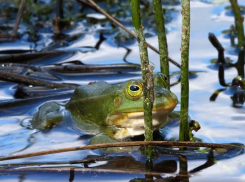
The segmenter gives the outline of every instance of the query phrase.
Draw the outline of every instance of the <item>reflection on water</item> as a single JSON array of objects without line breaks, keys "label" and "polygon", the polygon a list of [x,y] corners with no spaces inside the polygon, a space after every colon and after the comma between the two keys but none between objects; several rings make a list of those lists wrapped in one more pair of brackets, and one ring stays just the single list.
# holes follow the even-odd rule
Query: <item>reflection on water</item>
[{"label": "reflection on water", "polygon": [[[235,63],[238,58],[238,52],[236,48],[230,47],[231,42],[228,35],[221,33],[235,23],[231,10],[225,8],[231,5],[227,2],[220,4],[212,4],[213,1],[191,1],[191,31],[190,54],[190,70],[198,70],[190,80],[190,117],[198,121],[202,128],[195,134],[196,138],[201,138],[203,142],[228,143],[244,143],[245,137],[244,107],[240,104],[239,108],[232,107],[231,95],[226,92],[220,92],[214,103],[208,100],[215,90],[223,88],[219,85],[218,72],[218,67],[212,67],[210,60],[217,59],[217,52],[210,44],[208,40],[208,33],[213,32],[226,50],[225,55]],[[116,173],[109,171],[104,172],[100,171],[95,172],[83,171],[84,164],[69,165],[69,161],[80,160],[90,155],[98,155],[99,151],[76,151],[1,162],[0,165],[12,164],[12,166],[23,164],[38,167],[37,169],[33,168],[18,167],[19,171],[4,171],[4,167],[0,169],[1,174],[0,179],[4,181],[75,181],[81,179],[85,181],[118,181],[144,181],[145,177],[150,177],[155,181],[211,181],[217,179],[229,181],[235,178],[237,182],[244,180],[244,169],[245,158],[243,150],[233,150],[221,154],[216,151],[212,153],[195,154],[191,153],[181,156],[169,153],[161,155],[153,160],[151,168],[158,173],[154,175],[147,173]],[[84,10],[84,15],[73,17],[74,24],[70,26],[63,26],[63,33],[70,36],[66,38],[53,37],[53,25],[45,23],[45,18],[25,20],[27,24],[39,26],[38,33],[32,32],[22,24],[19,30],[20,38],[13,41],[1,42],[0,47],[0,53],[6,55],[10,51],[18,53],[28,51],[51,50],[64,50],[69,51],[60,55],[40,57],[29,60],[15,60],[16,62],[27,63],[37,66],[51,65],[116,64],[134,63],[140,64],[137,42],[113,25],[105,21],[105,17],[100,17],[97,12],[88,8],[84,5],[75,6],[73,2],[64,6],[66,10],[70,8],[75,12]],[[88,144],[90,137],[81,136],[68,128],[65,122],[46,132],[31,129],[29,123],[32,116],[40,105],[49,100],[55,100],[63,104],[68,101],[73,91],[56,90],[40,87],[33,87],[19,86],[13,83],[0,82],[1,88],[1,100],[6,102],[14,98],[29,98],[22,101],[14,100],[11,107],[7,104],[1,103],[0,134],[0,156],[6,156],[14,154],[21,154],[59,148],[80,146]],[[32,71],[28,71],[29,76],[46,80],[74,84],[86,84],[92,81],[105,80],[112,84],[125,81],[132,78],[141,78],[140,71],[127,71],[122,72],[78,73],[72,74],[52,72],[40,73]],[[168,20],[166,24],[169,54],[175,61],[180,62],[180,47],[181,27],[180,4],[178,0],[173,3],[163,2],[169,5],[166,10]],[[98,170],[105,169],[138,170],[145,171],[145,164],[146,158],[138,153],[133,152],[128,154],[114,155],[108,156],[108,160],[89,164],[87,166]],[[123,24],[132,30],[130,8],[125,8],[122,12],[119,1],[114,5],[109,7],[104,3],[99,3],[99,5],[111,12],[114,17],[118,17]],[[145,1],[145,20],[144,25],[148,43],[158,48],[155,29],[154,16],[147,14],[150,9]],[[225,82],[230,83],[237,75],[237,70],[233,68],[225,69]],[[149,49],[150,60],[156,65],[155,72],[160,71],[159,55]],[[179,129],[176,125],[168,128],[166,139],[177,138]],[[180,84],[174,84],[171,89],[180,99]],[[244,92],[239,95],[233,95],[233,100],[236,96],[240,102],[244,97]],[[12,25],[8,22],[14,22],[16,12],[12,13],[13,18],[3,24]],[[174,65],[170,64],[172,74],[179,71]],[[175,75],[171,79],[172,83],[179,82],[179,77]],[[44,168],[45,175],[38,170],[41,163]],[[65,11],[65,17],[72,17],[69,11]],[[42,1],[41,11],[43,6],[50,1]],[[33,18],[35,12],[29,12],[29,16]],[[243,1],[239,1],[240,5],[245,5]],[[34,98],[39,96],[45,96],[45,98]],[[20,95],[28,92],[28,96]],[[191,176],[186,176],[187,170]],[[126,0],[123,5],[128,6]],[[70,166],[76,168],[71,171]],[[53,12],[48,16],[53,17]]]},{"label": "reflection on water", "polygon": [[[47,165],[43,164],[42,167],[38,166],[34,164],[30,167],[26,166],[16,166],[16,168],[7,167],[2,167],[0,170],[1,173],[8,173],[8,176],[3,175],[1,179],[12,179],[18,175],[20,180],[26,179],[27,180],[33,180],[37,181],[48,180],[58,180],[65,181],[69,179],[70,182],[76,181],[80,179],[87,180],[93,180],[105,181],[109,179],[112,180],[118,180],[135,182],[154,181],[170,181],[168,182],[177,181],[201,181],[198,178],[199,174],[210,169],[218,165],[226,172],[232,173],[232,167],[227,166],[226,162],[218,161],[216,157],[212,151],[202,160],[195,160],[190,163],[197,162],[194,167],[191,165],[189,165],[191,160],[187,157],[183,155],[172,156],[173,160],[167,160],[171,156],[166,156],[162,155],[160,161],[149,160],[149,159],[145,162],[137,161],[131,156],[119,156],[107,157],[105,160],[108,162],[98,162],[97,166],[90,165],[89,163],[83,167],[78,166],[68,167],[64,165]],[[45,175],[46,178],[44,178],[38,174],[42,171]],[[208,181],[217,181],[212,176]],[[231,180],[232,177],[226,177],[227,180]],[[204,180],[208,178],[204,176]],[[222,178],[222,174],[220,177]]]}]

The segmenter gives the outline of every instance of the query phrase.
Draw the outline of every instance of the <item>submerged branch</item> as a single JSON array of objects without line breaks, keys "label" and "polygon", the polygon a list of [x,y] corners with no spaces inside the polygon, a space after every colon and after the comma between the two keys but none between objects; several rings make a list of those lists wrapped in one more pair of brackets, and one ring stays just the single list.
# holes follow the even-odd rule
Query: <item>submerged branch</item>
[{"label": "submerged branch", "polygon": [[136,64],[112,64],[108,65],[71,65],[61,66],[47,67],[43,67],[46,69],[51,71],[60,72],[65,72],[70,73],[79,72],[79,73],[95,71],[114,71],[131,70],[140,70],[140,65]]},{"label": "submerged branch", "polygon": [[0,79],[3,80],[16,83],[20,83],[29,85],[44,86],[55,88],[62,88],[73,89],[76,87],[69,85],[61,84],[45,81],[33,78],[28,77],[26,76],[22,76],[17,74],[11,73],[6,72],[8,71],[0,71]]},{"label": "submerged branch", "polygon": [[118,147],[137,146],[150,146],[148,145],[155,146],[162,146],[178,148],[181,147],[200,147],[219,148],[233,149],[236,148],[243,148],[243,146],[239,146],[227,144],[206,143],[183,142],[163,141],[162,141],[137,141],[133,142],[122,142],[114,143],[98,144],[92,145],[82,146],[67,148],[57,149],[32,153],[16,155],[12,156],[4,157],[0,157],[0,161],[15,159],[38,156],[43,155],[58,153],[73,151],[84,150],[89,150],[103,148],[114,147]]},{"label": "submerged branch", "polygon": [[41,57],[42,56],[54,55],[58,55],[63,54],[68,52],[66,51],[49,51],[45,52],[32,53],[24,54],[12,54],[4,56],[0,56],[0,62],[21,62],[21,60],[25,60],[25,61]]},{"label": "submerged branch", "polygon": [[69,172],[72,170],[74,170],[76,172],[92,172],[109,173],[113,173],[132,174],[141,174],[157,176],[162,175],[170,177],[177,177],[175,176],[184,177],[189,177],[185,175],[175,174],[173,174],[161,172],[155,172],[139,170],[133,170],[127,169],[129,170],[113,169],[108,169],[92,168],[88,168],[76,167],[78,168],[72,167],[39,167],[33,167],[27,168],[29,167],[21,168],[24,166],[19,166],[21,167],[14,168],[10,168],[4,167],[6,168],[0,168],[0,173],[5,172],[5,173],[8,172],[53,172],[51,173],[58,172]]}]

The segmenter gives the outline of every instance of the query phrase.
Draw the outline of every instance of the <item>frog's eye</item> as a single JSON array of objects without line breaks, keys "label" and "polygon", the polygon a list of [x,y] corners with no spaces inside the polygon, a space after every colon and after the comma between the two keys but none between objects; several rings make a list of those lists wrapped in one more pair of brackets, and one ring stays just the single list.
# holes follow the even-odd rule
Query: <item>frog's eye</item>
[{"label": "frog's eye", "polygon": [[165,81],[169,80],[168,79],[166,75],[164,75],[164,76]]},{"label": "frog's eye", "polygon": [[138,98],[142,96],[142,84],[137,82],[131,82],[129,85],[128,83],[127,90],[128,95],[134,98]]}]

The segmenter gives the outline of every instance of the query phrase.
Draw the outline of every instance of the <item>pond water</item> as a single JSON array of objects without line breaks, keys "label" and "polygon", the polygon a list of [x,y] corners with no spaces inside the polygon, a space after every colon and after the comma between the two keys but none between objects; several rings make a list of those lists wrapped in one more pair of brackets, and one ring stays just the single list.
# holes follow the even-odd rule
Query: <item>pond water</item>
[{"label": "pond water", "polygon": [[[230,45],[230,36],[221,32],[228,29],[234,22],[233,12],[224,8],[231,5],[226,1],[219,4],[214,1],[204,1],[192,0],[191,5],[190,66],[191,71],[201,71],[190,79],[189,116],[200,123],[201,129],[193,135],[204,142],[215,143],[244,143],[245,139],[245,111],[244,107],[232,107],[231,94],[224,92],[220,93],[215,102],[211,102],[209,98],[217,89],[224,88],[219,84],[218,73],[218,68],[209,62],[213,59],[217,59],[218,53],[208,40],[208,32],[214,33],[225,49],[225,56],[236,62],[238,58],[238,51]],[[29,98],[33,97],[52,94],[52,96],[23,102],[14,106],[1,107],[0,128],[0,156],[16,155],[46,150],[87,145],[90,137],[84,136],[68,128],[65,123],[58,125],[48,132],[30,129],[30,120],[40,105],[49,100],[53,100],[63,103],[68,101],[73,91],[65,89],[50,89],[43,87],[29,87],[2,81],[0,98],[4,103],[24,96],[15,94],[23,91],[29,94]],[[76,39],[51,46],[53,34],[46,29],[39,33],[40,39],[34,43],[29,41],[27,33],[15,41],[1,41],[0,48],[3,56],[7,55],[6,51],[20,52],[46,49],[55,50],[70,50],[70,52],[59,55],[21,61],[36,66],[42,66],[56,64],[71,64],[76,61],[86,64],[125,64],[126,62],[140,64],[137,42],[135,40],[121,41],[119,46],[115,37],[120,31],[123,35],[123,30],[111,29],[111,23],[105,22],[102,26],[98,24],[89,25],[85,20],[79,22],[70,29],[66,30],[66,34],[72,36],[82,32]],[[80,160],[90,155],[98,155],[99,151],[89,150],[55,154],[5,161],[1,161],[0,165],[4,167],[11,165],[13,171],[5,171],[6,168],[0,168],[0,180],[5,181],[89,181],[136,181],[136,178],[145,178],[144,173],[136,172],[131,174],[128,170],[145,170],[145,157],[133,152],[128,154],[112,154],[108,156],[108,160],[100,161],[88,166],[92,168],[83,168],[83,164],[70,165],[68,161]],[[226,155],[218,156],[215,164],[191,175],[189,181],[240,181],[245,181],[245,155],[243,150],[234,150]],[[81,85],[87,84],[92,81],[104,80],[112,84],[122,82],[134,78],[141,78],[140,71],[123,71],[119,73],[114,71],[109,72],[65,74],[53,72],[54,76],[47,73],[30,72],[29,76],[59,83],[65,83]],[[168,18],[166,23],[169,57],[180,63],[181,26],[180,2],[176,1],[172,3],[166,3]],[[163,173],[154,178],[155,181],[169,181],[174,180],[174,176],[179,173],[179,156],[169,153],[158,157],[153,160],[155,171]],[[188,161],[188,171],[192,171],[207,162],[207,154],[197,155],[190,153],[186,154]],[[157,36],[154,27],[150,27],[145,29],[149,35],[146,39],[149,44],[158,47]],[[159,55],[149,49],[149,58],[155,65],[154,73],[160,71]],[[237,76],[237,70],[233,68],[225,69],[225,78],[227,83]],[[165,139],[178,138],[179,127],[171,126]],[[86,18],[92,18],[98,20],[104,20],[104,16],[91,10],[86,10]],[[132,30],[130,18],[126,11],[127,18],[118,18],[123,24]],[[170,88],[180,100],[180,84],[176,84]],[[158,167],[165,161],[174,162],[172,171],[167,168],[168,164]],[[170,73],[180,70],[170,62]],[[127,170],[125,173],[106,171],[107,169]],[[81,171],[71,171],[70,166],[88,170]],[[110,11],[115,14],[118,5],[110,6]],[[22,23],[19,30],[20,35],[26,28]],[[144,26],[151,24],[152,20],[146,18]],[[177,81],[178,77],[174,75],[171,79],[171,83]],[[101,38],[101,32],[105,39],[98,46],[98,42]],[[16,69],[19,74],[24,74],[26,70]],[[240,5],[245,6],[245,0],[238,0]],[[88,171],[92,169],[105,169],[104,171]],[[106,4],[98,3],[101,7],[106,8]],[[180,108],[179,103],[175,109],[177,112]],[[18,166],[16,171],[13,166]]]}]

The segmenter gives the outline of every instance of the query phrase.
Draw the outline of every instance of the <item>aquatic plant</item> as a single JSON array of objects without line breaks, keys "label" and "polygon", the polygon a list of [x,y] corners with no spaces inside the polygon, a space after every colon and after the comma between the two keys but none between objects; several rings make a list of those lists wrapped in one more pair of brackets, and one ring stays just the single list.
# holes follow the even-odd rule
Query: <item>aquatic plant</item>
[{"label": "aquatic plant", "polygon": [[189,48],[190,28],[190,0],[182,0],[181,3],[182,24],[182,33],[181,46],[180,51],[181,49],[181,104],[181,112],[180,119],[179,140],[182,141],[189,141],[189,132],[188,117],[189,97]]},{"label": "aquatic plant", "polygon": [[244,34],[243,21],[243,17],[241,15],[240,8],[236,0],[230,0],[230,2],[232,6],[233,11],[235,16],[235,23],[237,31],[238,39],[238,46],[240,47],[244,46]]},{"label": "aquatic plant", "polygon": [[[154,98],[154,89],[153,74],[153,70],[151,65],[149,65],[148,55],[147,48],[148,46],[145,40],[145,38],[143,32],[144,27],[141,23],[141,19],[140,14],[141,14],[140,5],[140,1],[138,0],[132,0],[131,3],[132,15],[132,19],[135,32],[136,35],[138,40],[139,47],[139,51],[141,63],[142,76],[143,82],[143,91],[144,97],[143,106],[144,110],[145,136],[145,140],[147,141],[151,141],[153,140],[152,119],[152,110]],[[152,147],[150,146],[146,146],[146,152],[148,156],[152,156]]]},{"label": "aquatic plant", "polygon": [[153,0],[154,10],[155,14],[156,24],[158,35],[158,42],[159,46],[160,58],[161,72],[165,75],[167,76],[168,81],[168,89],[170,89],[170,84],[169,69],[168,54],[166,32],[165,27],[165,23],[164,19],[165,19],[163,12],[162,5],[161,1],[157,0]]}]

